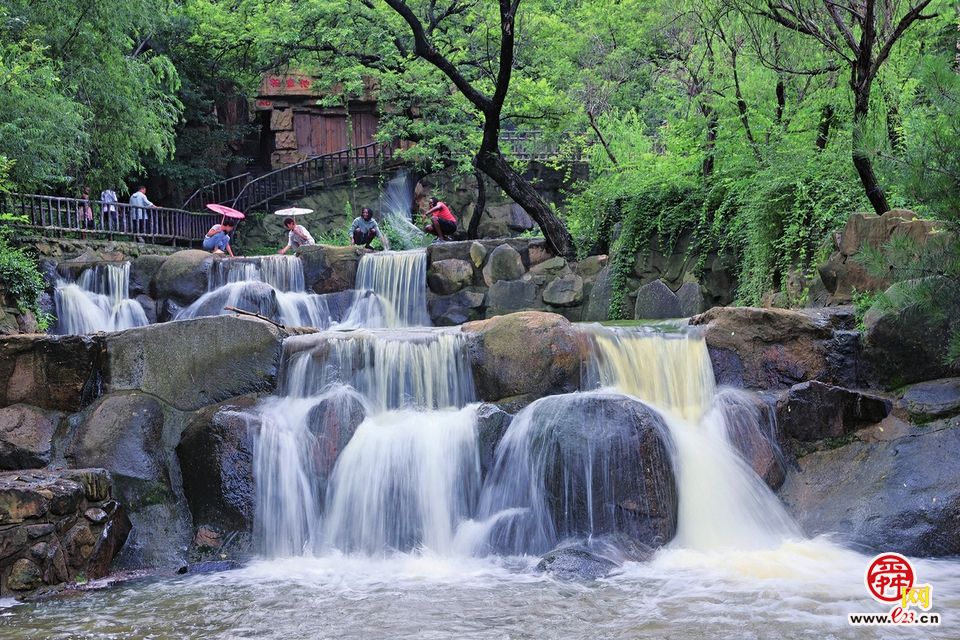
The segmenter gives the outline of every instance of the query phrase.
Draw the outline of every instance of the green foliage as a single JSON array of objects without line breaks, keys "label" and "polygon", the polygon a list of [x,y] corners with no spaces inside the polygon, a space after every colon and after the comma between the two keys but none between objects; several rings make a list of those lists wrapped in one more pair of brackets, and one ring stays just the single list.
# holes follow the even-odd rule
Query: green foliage
[{"label": "green foliage", "polygon": [[33,313],[37,319],[42,331],[49,326],[51,319],[39,309],[39,302],[45,288],[45,283],[38,267],[36,259],[28,254],[24,249],[12,246],[13,229],[9,224],[26,221],[16,216],[0,213],[0,290],[17,308],[22,313]]},{"label": "green foliage", "polygon": [[865,314],[877,303],[881,296],[879,293],[870,291],[860,292],[854,290],[852,294],[852,301],[854,308],[857,327],[859,331],[863,332],[866,328],[863,322]]}]

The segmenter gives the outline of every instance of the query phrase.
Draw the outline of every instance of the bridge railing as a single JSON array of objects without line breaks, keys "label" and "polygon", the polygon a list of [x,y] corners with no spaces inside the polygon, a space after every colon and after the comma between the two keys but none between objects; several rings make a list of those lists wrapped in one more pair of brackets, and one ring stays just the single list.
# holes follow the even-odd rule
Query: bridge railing
[{"label": "bridge railing", "polygon": [[255,207],[298,191],[305,195],[309,188],[327,180],[344,176],[361,174],[367,171],[378,168],[392,159],[398,147],[397,143],[382,143],[376,142],[361,146],[313,157],[265,174],[249,181],[235,198],[231,206],[242,211],[247,211]]},{"label": "bridge railing", "polygon": [[201,210],[208,204],[231,204],[251,179],[251,172],[242,174],[200,187],[189,196],[182,206],[182,210]]},{"label": "bridge railing", "polygon": [[[0,195],[0,212],[25,217],[27,222],[11,224],[41,230],[45,234],[60,234],[69,232],[102,237],[113,238],[126,235],[152,243],[195,244],[200,242],[210,227],[221,219],[214,213],[199,213],[162,207],[138,207],[125,203],[104,203],[99,201],[36,195],[10,193]],[[92,219],[87,219],[85,209],[88,203],[92,212]]]}]

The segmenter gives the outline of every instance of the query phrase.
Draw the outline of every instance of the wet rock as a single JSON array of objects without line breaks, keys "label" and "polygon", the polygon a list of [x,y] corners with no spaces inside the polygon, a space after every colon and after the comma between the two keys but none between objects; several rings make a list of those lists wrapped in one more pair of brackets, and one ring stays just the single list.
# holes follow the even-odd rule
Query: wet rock
[{"label": "wet rock", "polygon": [[132,523],[123,507],[114,500],[104,505],[107,519],[101,531],[87,564],[87,578],[94,579],[108,575],[113,559],[117,556],[124,545],[132,529]]},{"label": "wet rock", "polygon": [[357,271],[361,257],[363,251],[351,246],[345,247],[336,247],[319,245],[301,247],[296,253],[302,262],[306,288],[316,293],[330,293],[354,289]]},{"label": "wet rock", "polygon": [[60,415],[53,412],[45,412],[28,405],[18,404],[0,409],[0,470],[11,470],[43,467],[50,462],[51,443]]},{"label": "wet rock", "polygon": [[202,296],[208,289],[208,274],[214,257],[206,251],[194,250],[186,250],[178,252],[167,257],[156,271],[151,289],[158,299],[171,299],[181,306],[187,306]]},{"label": "wet rock", "polygon": [[960,378],[948,378],[914,384],[904,390],[899,403],[912,419],[925,422],[937,418],[952,416],[960,413]]},{"label": "wet rock", "polygon": [[584,347],[581,334],[565,319],[558,315],[536,312],[522,312],[463,325],[462,329],[468,336],[470,362],[480,398],[487,401],[495,401],[513,396],[525,395],[530,400],[550,394],[573,391],[579,387],[581,354]]},{"label": "wet rock", "polygon": [[482,478],[486,478],[494,466],[496,448],[514,417],[494,404],[481,404],[477,410],[477,425],[479,453]]},{"label": "wet rock", "polygon": [[960,449],[960,430],[946,421],[938,421],[922,427],[909,427],[905,434],[890,440],[856,441],[839,448],[813,453],[798,459],[798,471],[790,471],[780,494],[789,511],[808,535],[831,534],[842,543],[867,552],[897,552],[908,556],[931,557],[956,556],[960,551],[960,459],[954,453]]},{"label": "wet rock", "polygon": [[468,290],[463,290],[449,296],[438,296],[428,295],[428,311],[434,326],[455,326],[471,320],[476,320],[482,318],[482,312],[486,298],[484,291]]},{"label": "wet rock", "polygon": [[154,279],[167,259],[167,256],[141,256],[131,261],[129,287],[129,295],[132,297],[137,297],[141,295],[154,296],[156,292],[156,288],[154,285]]},{"label": "wet rock", "polygon": [[610,316],[609,312],[612,296],[612,275],[609,266],[605,266],[597,274],[596,279],[590,292],[588,300],[585,306],[584,321],[588,321],[592,322],[608,320]]},{"label": "wet rock", "polygon": [[134,298],[143,310],[148,323],[151,324],[157,322],[157,304],[154,299],[142,293]]},{"label": "wet rock", "polygon": [[156,396],[177,409],[190,411],[247,393],[272,390],[281,353],[281,342],[288,334],[271,323],[251,318],[226,316],[218,316],[143,327],[105,336],[110,375],[107,391],[139,390]]},{"label": "wet rock", "polygon": [[95,524],[104,524],[108,518],[108,514],[103,509],[97,508],[92,508],[84,511],[84,517],[89,521]]},{"label": "wet rock", "polygon": [[617,563],[598,556],[585,549],[569,547],[552,551],[541,558],[536,567],[536,571],[548,573],[557,579],[571,581],[586,581],[595,580],[609,575],[619,567]]},{"label": "wet rock", "polygon": [[79,523],[68,530],[63,539],[64,548],[68,556],[71,567],[78,570],[83,568],[92,554],[97,539],[91,531],[88,525],[84,523]]},{"label": "wet rock", "polygon": [[473,277],[473,267],[469,262],[455,259],[433,261],[428,271],[427,280],[430,290],[441,295],[448,295],[454,293],[471,284]]},{"label": "wet rock", "polygon": [[583,300],[583,279],[578,275],[568,274],[549,282],[543,292],[542,297],[543,301],[550,306],[559,307],[570,307],[580,305]]},{"label": "wet rock", "polygon": [[68,411],[77,411],[90,402],[97,394],[102,383],[102,338],[95,336],[12,335],[0,338],[0,407],[21,403],[44,409]]},{"label": "wet rock", "polygon": [[832,381],[827,346],[834,335],[829,316],[813,316],[795,311],[744,307],[715,307],[690,319],[690,324],[704,327],[703,334],[709,349],[718,383],[750,388],[769,389],[785,388],[807,380]]},{"label": "wet rock", "polygon": [[637,293],[634,314],[634,319],[665,319],[681,317],[680,302],[676,295],[662,280],[657,280],[640,287]]},{"label": "wet rock", "polygon": [[526,271],[520,254],[509,244],[501,244],[491,252],[483,269],[483,278],[488,287],[492,287],[496,283],[502,281],[514,281],[522,277]]},{"label": "wet rock", "polygon": [[814,381],[810,381],[793,386],[776,404],[777,422],[785,436],[807,442],[828,438],[837,438],[860,428],[880,422],[890,413],[892,403],[888,399],[868,393],[846,389]]},{"label": "wet rock", "polygon": [[729,440],[744,460],[765,483],[775,490],[782,485],[786,474],[785,461],[779,446],[776,417],[772,406],[755,394],[749,394],[735,390],[726,390],[719,393],[715,402],[725,416]]},{"label": "wet rock", "polygon": [[313,458],[321,488],[320,495],[325,493],[326,483],[332,472],[337,459],[365,418],[367,413],[359,399],[351,395],[328,397],[312,407],[307,417],[308,428],[315,437],[312,447]]},{"label": "wet rock", "polygon": [[253,432],[257,426],[255,419],[249,412],[256,402],[256,396],[245,396],[198,411],[189,422],[176,451],[183,478],[183,489],[196,527],[208,526],[220,531],[251,531],[253,522],[255,493],[253,474]]},{"label": "wet rock", "polygon": [[153,481],[166,481],[168,476],[162,455],[161,438],[164,421],[163,409],[155,397],[135,392],[122,392],[105,396],[92,406],[87,417],[79,427],[66,456],[75,466],[101,467],[110,470],[113,474]]}]

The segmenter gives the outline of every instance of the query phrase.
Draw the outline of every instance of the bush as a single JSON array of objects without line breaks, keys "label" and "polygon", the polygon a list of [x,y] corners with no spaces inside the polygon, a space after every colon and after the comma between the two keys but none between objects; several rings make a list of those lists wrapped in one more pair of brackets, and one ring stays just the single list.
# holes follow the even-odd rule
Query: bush
[{"label": "bush", "polygon": [[39,303],[45,288],[45,282],[35,259],[24,250],[11,245],[10,240],[13,230],[8,225],[19,220],[14,216],[0,213],[0,290],[4,291],[7,299],[22,313],[33,313],[42,331],[49,326],[51,318],[40,310]]}]

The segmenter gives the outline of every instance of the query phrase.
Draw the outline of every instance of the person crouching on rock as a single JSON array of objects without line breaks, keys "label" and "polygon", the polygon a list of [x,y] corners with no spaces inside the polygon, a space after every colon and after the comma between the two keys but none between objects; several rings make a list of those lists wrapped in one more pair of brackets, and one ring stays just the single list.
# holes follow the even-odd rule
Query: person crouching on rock
[{"label": "person crouching on rock", "polygon": [[429,200],[431,207],[424,215],[431,221],[423,228],[426,232],[437,236],[439,241],[446,241],[448,237],[457,231],[457,220],[447,205],[435,197],[431,197]]},{"label": "person crouching on rock", "polygon": [[350,233],[353,245],[362,246],[367,249],[371,248],[370,244],[375,238],[379,237],[385,250],[389,250],[389,244],[373,217],[372,209],[364,207],[361,212],[361,216],[354,219],[350,229]]},{"label": "person crouching on rock", "polygon": [[288,244],[277,252],[283,256],[288,250],[293,249],[294,251],[301,246],[315,245],[315,240],[305,227],[297,224],[293,217],[286,217],[283,222],[284,226],[288,231]]},{"label": "person crouching on rock", "polygon": [[225,219],[222,223],[213,225],[207,233],[203,241],[203,249],[209,251],[215,254],[229,253],[230,256],[235,256],[230,245],[230,234],[235,228],[236,222],[231,219]]}]

